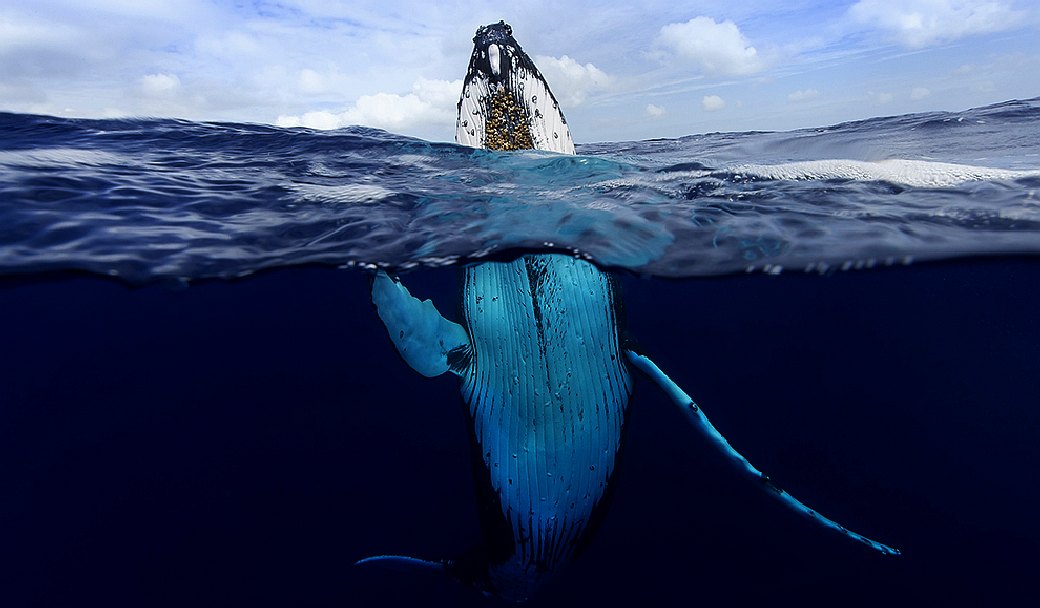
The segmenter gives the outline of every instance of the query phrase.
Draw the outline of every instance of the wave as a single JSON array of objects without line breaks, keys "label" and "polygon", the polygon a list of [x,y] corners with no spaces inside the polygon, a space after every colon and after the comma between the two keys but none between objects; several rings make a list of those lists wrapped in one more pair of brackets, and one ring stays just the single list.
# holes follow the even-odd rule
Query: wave
[{"label": "wave", "polygon": [[753,164],[737,165],[729,170],[736,175],[750,175],[764,179],[781,180],[836,180],[878,181],[922,188],[939,188],[956,186],[973,181],[1010,181],[1040,177],[1040,170],[1012,170],[970,165],[919,160],[895,159],[874,162],[843,159],[833,159],[786,163],[777,165],[759,165]]},{"label": "wave", "polygon": [[358,126],[327,133],[267,126],[163,120],[83,120],[0,113],[0,273],[82,270],[137,282],[239,277],[268,268],[306,264],[383,266],[392,269],[459,264],[526,251],[568,251],[607,266],[653,276],[692,277],[752,271],[819,270],[979,255],[1040,253],[1040,99],[1009,102],[958,113],[933,113],[881,118],[790,132],[715,133],[666,140],[581,144],[575,157],[536,152],[501,153],[409,138]]}]

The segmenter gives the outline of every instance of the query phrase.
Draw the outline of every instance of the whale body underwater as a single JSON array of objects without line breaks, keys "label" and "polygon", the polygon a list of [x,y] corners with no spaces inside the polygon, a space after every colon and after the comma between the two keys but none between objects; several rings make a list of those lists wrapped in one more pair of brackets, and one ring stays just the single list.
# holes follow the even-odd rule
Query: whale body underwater
[{"label": "whale body underwater", "polygon": [[[616,465],[632,387],[632,367],[647,375],[685,414],[696,434],[719,450],[736,469],[793,511],[882,553],[897,556],[897,550],[856,533],[812,510],[783,490],[736,452],[711,424],[700,407],[649,358],[627,343],[619,326],[619,295],[612,276],[588,261],[567,255],[539,253],[465,267],[461,295],[462,324],[445,319],[430,300],[419,301],[399,279],[379,270],[372,280],[372,301],[397,350],[410,367],[430,378],[448,372],[459,376],[475,446],[481,460],[477,480],[489,507],[482,510],[483,544],[464,556],[438,560],[383,554],[357,562],[402,564],[441,571],[486,593],[515,601],[525,600],[578,554],[600,512]],[[574,155],[573,141],[559,104],[539,71],[513,37],[510,26],[502,22],[478,28],[458,107],[456,140],[459,144],[496,151],[531,150]]]}]

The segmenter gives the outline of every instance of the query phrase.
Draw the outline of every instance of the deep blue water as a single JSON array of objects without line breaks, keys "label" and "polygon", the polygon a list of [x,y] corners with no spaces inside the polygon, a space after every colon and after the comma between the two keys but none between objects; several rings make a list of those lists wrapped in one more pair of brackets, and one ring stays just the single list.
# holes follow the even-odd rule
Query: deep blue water
[{"label": "deep blue water", "polygon": [[904,550],[899,558],[881,556],[793,516],[738,478],[688,430],[682,417],[651,383],[637,378],[618,476],[606,517],[587,551],[529,605],[565,606],[612,600],[625,605],[889,605],[1006,606],[1029,600],[1040,547],[1040,492],[1034,480],[1040,461],[1040,276],[1038,102],[1032,99],[955,114],[903,116],[791,133],[712,134],[672,140],[579,145],[579,158],[493,154],[360,129],[327,133],[162,120],[92,121],[0,114],[0,566],[0,604],[14,606],[482,606],[484,598],[433,575],[351,567],[361,557],[388,551],[449,558],[477,542],[479,530],[465,416],[454,379],[419,377],[398,358],[368,300],[367,264],[405,268],[408,287],[453,313],[459,263],[530,249],[579,250],[619,272],[629,333],[699,403],[736,448],[795,495],[851,528]]}]

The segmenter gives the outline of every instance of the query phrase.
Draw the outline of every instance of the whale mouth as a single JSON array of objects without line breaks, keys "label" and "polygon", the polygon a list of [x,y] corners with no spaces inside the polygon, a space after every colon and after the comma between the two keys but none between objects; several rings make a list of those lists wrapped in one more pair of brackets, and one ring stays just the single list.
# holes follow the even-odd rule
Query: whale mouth
[{"label": "whale mouth", "polygon": [[474,46],[458,107],[456,141],[462,145],[494,150],[525,150],[532,149],[571,154],[575,151],[566,121],[555,97],[532,60],[514,39],[510,25],[501,22],[479,27],[473,39]]}]

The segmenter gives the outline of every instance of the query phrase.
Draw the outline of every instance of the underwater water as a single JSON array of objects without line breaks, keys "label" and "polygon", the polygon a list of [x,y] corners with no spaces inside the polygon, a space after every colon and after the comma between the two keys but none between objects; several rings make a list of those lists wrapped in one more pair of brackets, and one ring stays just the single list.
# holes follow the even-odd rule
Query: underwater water
[{"label": "underwater water", "polygon": [[10,606],[339,606],[488,605],[482,596],[436,574],[351,565],[380,552],[451,558],[477,543],[480,535],[467,423],[455,379],[420,377],[399,359],[369,300],[369,268],[376,264],[401,272],[410,289],[454,317],[460,265],[532,251],[571,251],[611,268],[619,278],[628,333],[697,401],[735,448],[804,502],[851,528],[904,551],[888,558],[795,516],[733,473],[653,384],[638,375],[609,508],[585,552],[528,604],[548,607],[602,601],[631,605],[759,605],[777,600],[805,605],[1015,605],[1030,597],[1040,543],[1040,491],[1033,480],[1040,461],[1040,199],[1040,99],[964,111],[894,117],[786,133],[709,134],[670,140],[579,145],[577,157],[479,151],[363,129],[327,132],[162,120],[101,121],[0,114],[0,594]]}]

